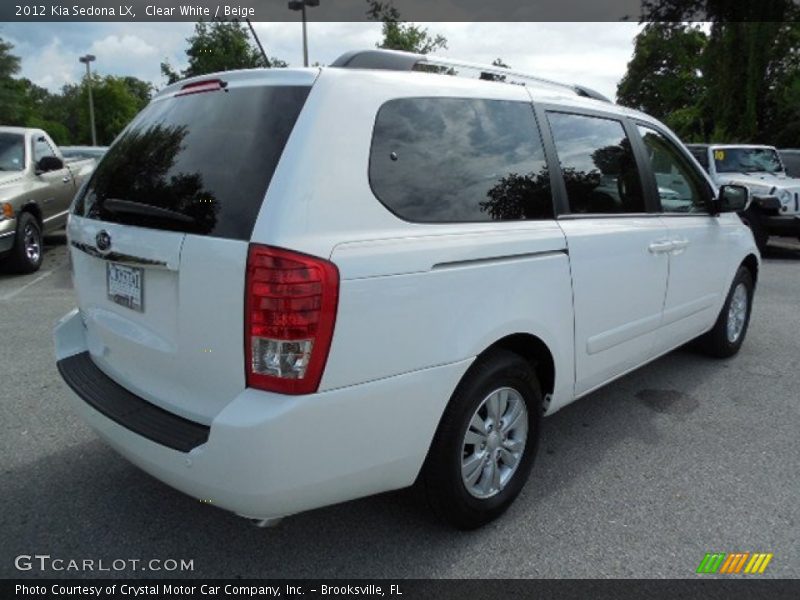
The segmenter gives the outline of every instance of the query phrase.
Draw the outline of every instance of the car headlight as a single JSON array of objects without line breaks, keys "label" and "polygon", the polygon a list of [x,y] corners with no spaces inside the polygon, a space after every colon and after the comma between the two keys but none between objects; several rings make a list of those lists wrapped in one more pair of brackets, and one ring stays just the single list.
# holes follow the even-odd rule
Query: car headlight
[{"label": "car headlight", "polygon": [[780,201],[782,205],[786,205],[791,201],[792,197],[792,193],[786,189],[778,191],[777,196]]}]

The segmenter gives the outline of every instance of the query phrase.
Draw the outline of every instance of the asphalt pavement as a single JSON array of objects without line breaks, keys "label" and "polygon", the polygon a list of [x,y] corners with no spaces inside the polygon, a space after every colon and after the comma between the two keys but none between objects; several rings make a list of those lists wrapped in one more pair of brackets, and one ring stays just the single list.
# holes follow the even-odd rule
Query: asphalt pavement
[{"label": "asphalt pavement", "polygon": [[[607,578],[696,577],[695,570],[707,552],[769,552],[775,555],[762,577],[800,577],[800,244],[782,243],[765,253],[749,333],[739,356],[719,361],[682,348],[546,418],[538,458],[525,491],[502,519],[476,532],[455,532],[434,521],[413,489],[385,494],[290,517],[273,529],[258,529],[245,520],[181,494],[140,471],[110,449],[69,410],[67,391],[54,366],[51,331],[55,321],[74,306],[63,236],[49,237],[42,271],[25,277],[0,274],[1,405],[0,409],[0,577],[40,576],[261,577]],[[77,561],[192,560],[193,570],[182,572],[125,570],[106,572],[16,570],[15,557],[36,554]]]}]

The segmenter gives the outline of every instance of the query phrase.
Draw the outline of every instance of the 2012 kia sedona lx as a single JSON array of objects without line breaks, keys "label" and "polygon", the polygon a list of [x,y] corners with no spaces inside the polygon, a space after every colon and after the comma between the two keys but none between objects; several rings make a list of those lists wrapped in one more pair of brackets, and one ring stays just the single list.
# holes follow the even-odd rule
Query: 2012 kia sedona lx
[{"label": "2012 kia sedona lx", "polygon": [[[760,260],[751,234],[735,213],[748,201],[747,189],[729,185],[717,190],[682,144],[662,124],[643,114],[614,105],[590,90],[548,82],[502,69],[382,50],[347,53],[329,68],[231,71],[166,87],[118,138],[72,207],[68,229],[77,306],[54,331],[58,369],[75,394],[74,406],[108,443],[147,472],[193,497],[262,521],[421,482],[436,513],[459,528],[476,527],[499,515],[520,492],[534,460],[542,417],[698,336],[710,353],[723,357],[736,353],[745,337]],[[679,185],[667,189],[654,174],[668,171]]]}]

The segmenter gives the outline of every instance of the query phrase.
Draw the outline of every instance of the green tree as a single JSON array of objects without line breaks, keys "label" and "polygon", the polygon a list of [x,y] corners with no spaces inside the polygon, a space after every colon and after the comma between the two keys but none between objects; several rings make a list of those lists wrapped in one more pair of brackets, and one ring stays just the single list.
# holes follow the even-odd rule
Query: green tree
[{"label": "green tree", "polygon": [[701,105],[706,93],[706,83],[703,77],[702,67],[703,61],[702,55],[707,43],[707,36],[698,26],[679,23],[662,23],[656,22],[647,24],[635,39],[634,54],[627,67],[627,71],[617,88],[618,103],[641,110],[662,119],[682,137],[702,140],[707,136],[711,125],[703,117],[705,112]]},{"label": "green tree", "polygon": [[0,38],[0,124],[4,124],[9,123],[18,118],[19,104],[16,85],[14,77],[18,72],[20,67],[20,62],[19,58],[11,53],[13,45]]},{"label": "green tree", "polygon": [[427,54],[443,48],[447,48],[447,39],[443,36],[438,34],[434,35],[430,34],[427,29],[401,20],[399,11],[393,4],[391,0],[384,1],[376,0],[366,0],[368,5],[367,15],[369,20],[383,22],[382,31],[383,39],[375,45],[379,48],[406,51],[421,54]]},{"label": "green tree", "polygon": [[204,22],[196,23],[194,35],[186,39],[189,45],[186,51],[188,58],[188,67],[181,72],[176,71],[167,61],[161,63],[161,72],[170,84],[185,78],[221,71],[265,67],[280,67],[289,66],[285,62],[274,57],[266,61],[257,47],[252,41],[249,31],[239,21],[226,21]]},{"label": "green tree", "polygon": [[[60,93],[52,93],[25,78],[17,79],[13,77],[19,70],[19,59],[11,54],[12,46],[0,40],[0,123],[45,129],[58,144],[90,144],[91,138],[86,80],[80,83],[64,85]],[[101,145],[110,143],[127,124],[150,100],[153,90],[152,84],[131,76],[118,77],[93,74],[92,83],[98,141]]]},{"label": "green tree", "polygon": [[65,107],[60,97],[37,85],[27,79],[23,78],[15,81],[15,85],[19,106],[14,124],[27,127],[34,127],[42,129],[48,132],[57,144],[69,144],[72,139],[71,133],[64,123]]},{"label": "green tree", "polygon": [[[108,145],[149,101],[149,93],[145,94],[145,89],[149,89],[149,84],[132,77],[101,76],[94,74],[92,78],[92,91],[95,110],[95,119],[98,144]],[[75,135],[76,143],[90,143],[91,137],[88,96],[85,80],[75,94],[70,93],[73,103],[69,110],[76,112],[71,121],[76,128]]]},{"label": "green tree", "polygon": [[124,84],[128,89],[138,100],[142,106],[146,105],[150,100],[155,90],[154,84],[144,81],[132,76],[125,76],[121,78]]},{"label": "green tree", "polygon": [[800,75],[798,60],[800,26],[797,22],[800,10],[792,0],[762,0],[758,2],[729,2],[722,0],[643,0],[643,19],[669,21],[702,20],[711,22],[711,29],[702,57],[705,92],[695,103],[695,108],[703,113],[710,124],[709,140],[720,142],[761,142],[795,146],[800,144],[800,116],[797,109],[797,80]]},{"label": "green tree", "polygon": [[13,46],[10,42],[6,42],[0,37],[0,79],[7,79],[11,78],[18,73],[20,66],[20,62],[19,58],[11,53]]}]

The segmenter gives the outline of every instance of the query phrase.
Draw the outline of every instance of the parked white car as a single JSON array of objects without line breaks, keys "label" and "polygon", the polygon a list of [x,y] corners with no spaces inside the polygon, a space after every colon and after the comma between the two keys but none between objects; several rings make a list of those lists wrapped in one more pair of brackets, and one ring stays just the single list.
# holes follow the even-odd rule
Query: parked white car
[{"label": "parked white car", "polygon": [[[141,468],[185,493],[265,524],[286,515],[414,484],[424,485],[435,513],[459,528],[474,528],[502,514],[523,487],[535,457],[543,417],[696,337],[713,356],[728,357],[738,351],[746,335],[760,259],[751,234],[735,213],[747,200],[746,189],[729,185],[716,194],[712,183],[672,132],[649,116],[612,104],[587,89],[548,82],[502,69],[403,53],[374,50],[347,54],[328,68],[232,71],[183,81],[162,90],[113,145],[72,209],[68,229],[77,306],[55,329],[56,359],[76,409],[108,443]],[[674,166],[683,196],[662,207],[653,164]]]},{"label": "parked white car", "polygon": [[754,204],[741,215],[751,228],[758,247],[762,252],[770,236],[800,237],[800,179],[788,176],[779,152],[773,146],[720,144],[692,144],[688,147],[717,185],[734,184],[746,186],[754,197]]}]

